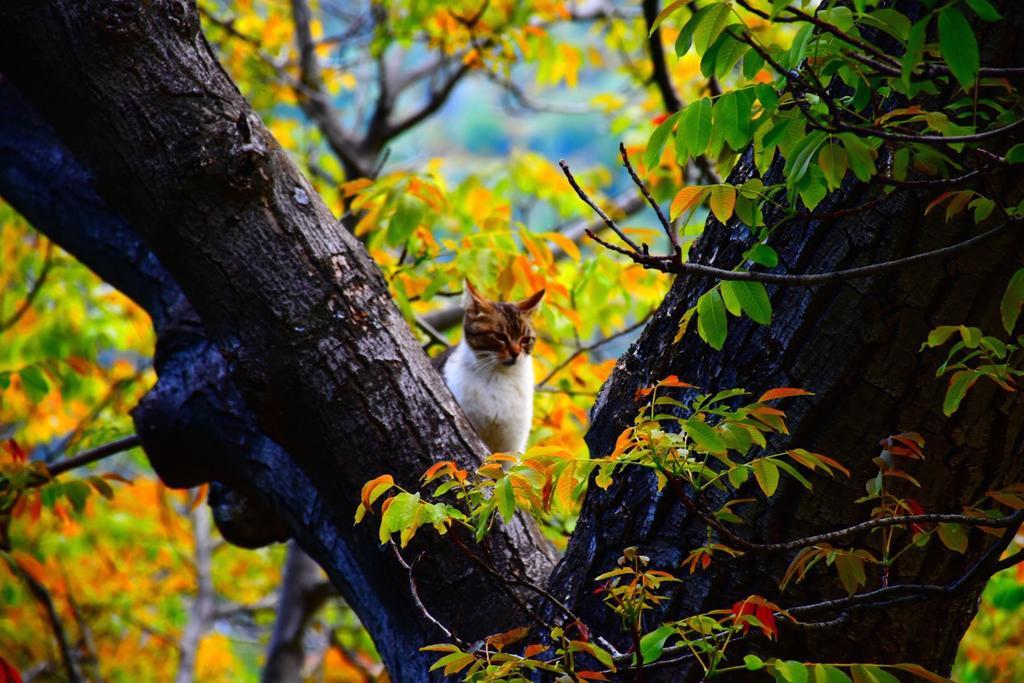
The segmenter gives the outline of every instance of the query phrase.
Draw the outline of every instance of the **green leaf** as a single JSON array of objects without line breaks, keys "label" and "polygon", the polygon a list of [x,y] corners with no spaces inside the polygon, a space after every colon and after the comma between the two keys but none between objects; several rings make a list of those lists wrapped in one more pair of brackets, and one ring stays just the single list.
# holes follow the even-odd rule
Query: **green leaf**
[{"label": "green leaf", "polygon": [[710,141],[712,126],[712,104],[710,98],[703,98],[686,107],[677,135],[684,137],[690,154],[695,157],[703,154]]},{"label": "green leaf", "polygon": [[814,665],[814,683],[850,683],[851,679],[839,668],[832,665],[819,663]]},{"label": "green leaf", "polygon": [[959,326],[946,325],[937,327],[930,331],[924,346],[931,348],[943,345],[955,333],[961,331]]},{"label": "green leaf", "polygon": [[773,248],[765,244],[755,244],[744,254],[744,258],[769,268],[775,268],[778,264],[778,254]]},{"label": "green leaf", "polygon": [[391,533],[403,530],[412,523],[420,500],[420,495],[403,492],[395,496],[391,501],[383,515],[381,521],[379,536],[382,544],[387,543]]},{"label": "green leaf", "polygon": [[698,55],[702,55],[707,49],[718,37],[732,18],[732,11],[728,4],[720,2],[708,6],[706,13],[702,13],[700,20],[693,30],[693,44]]},{"label": "green leaf", "polygon": [[827,194],[827,184],[824,177],[824,174],[819,167],[811,165],[807,170],[806,174],[797,182],[795,187],[800,198],[808,210],[812,210],[824,199]]},{"label": "green leaf", "polygon": [[86,483],[80,480],[76,480],[64,483],[64,496],[68,499],[76,513],[81,513],[84,509],[87,499],[90,494],[90,488]]},{"label": "green leaf", "polygon": [[700,450],[706,451],[712,453],[725,453],[727,449],[725,443],[711,427],[705,423],[695,418],[689,418],[682,425],[683,428],[696,444]]},{"label": "green leaf", "polygon": [[945,397],[943,405],[943,413],[947,416],[951,416],[959,407],[962,400],[968,391],[978,379],[978,373],[974,371],[963,370],[955,373],[951,379]]},{"label": "green leaf", "polygon": [[853,595],[857,591],[858,587],[866,584],[866,576],[864,566],[864,561],[858,556],[851,554],[840,554],[836,556],[835,563],[841,582],[849,595]]},{"label": "green leaf", "polygon": [[1005,157],[1006,161],[1011,164],[1017,164],[1024,163],[1024,143],[1020,143],[1010,148]]},{"label": "green leaf", "polygon": [[758,484],[767,497],[771,497],[775,492],[779,482],[780,476],[778,467],[773,461],[765,459],[758,459],[751,462],[750,464]]},{"label": "green leaf", "polygon": [[1015,271],[1005,291],[1000,304],[1000,312],[1003,326],[1008,334],[1012,334],[1020,314],[1021,308],[1024,303],[1024,268]]},{"label": "green leaf", "polygon": [[713,118],[713,127],[719,129],[721,135],[734,151],[741,151],[750,141],[750,132],[753,100],[754,96],[753,89],[746,88],[741,90],[731,91],[722,95],[714,105]]},{"label": "green leaf", "polygon": [[644,635],[640,641],[640,653],[643,663],[650,663],[658,660],[662,655],[665,644],[669,638],[675,633],[675,629],[669,626],[664,625]]},{"label": "green leaf", "polygon": [[510,481],[508,477],[503,477],[497,484],[495,488],[495,495],[497,498],[497,508],[504,522],[507,523],[513,518],[516,508],[515,494]]},{"label": "green leaf", "polygon": [[424,210],[424,205],[420,200],[404,196],[399,199],[398,205],[389,222],[385,239],[390,246],[399,246],[405,243],[419,224]]},{"label": "green leaf", "polygon": [[860,138],[851,133],[840,133],[839,137],[846,149],[849,166],[859,180],[866,183],[874,174],[876,169],[873,152]]},{"label": "green leaf", "polygon": [[943,57],[953,74],[964,88],[972,88],[976,80],[979,69],[979,51],[975,36],[969,23],[957,7],[947,6],[938,12],[938,25],[940,45]]},{"label": "green leaf", "polygon": [[23,387],[29,399],[34,402],[39,402],[49,393],[50,387],[45,375],[38,366],[32,365],[21,369],[18,373],[21,379]]},{"label": "green leaf", "polygon": [[727,335],[727,323],[724,303],[718,290],[712,289],[700,297],[697,302],[698,328],[699,336],[713,348],[717,350],[721,350]]},{"label": "green leaf", "polygon": [[909,91],[911,86],[910,78],[913,71],[921,61],[928,28],[932,15],[928,14],[925,18],[915,23],[911,28],[906,49],[901,62],[901,80],[904,92]]},{"label": "green leaf", "polygon": [[665,119],[653,132],[644,152],[642,160],[645,168],[650,169],[654,168],[658,163],[672,129],[682,112],[676,112]]},{"label": "green leaf", "polygon": [[809,679],[809,673],[804,663],[792,660],[787,661],[778,661],[773,664],[775,675],[788,683],[807,683]]},{"label": "green leaf", "polygon": [[745,53],[750,50],[749,45],[734,38],[729,31],[724,31],[704,54],[701,60],[700,67],[703,74],[707,77],[715,76],[722,79],[736,64]]},{"label": "green leaf", "polygon": [[746,315],[757,323],[764,325],[770,324],[772,316],[772,307],[763,283],[751,281],[727,281],[722,284],[724,296],[726,289],[737,300],[741,308]]},{"label": "green leaf", "polygon": [[795,69],[803,59],[806,52],[807,46],[813,34],[814,26],[809,23],[803,26],[794,38],[787,55],[786,66],[791,69]]},{"label": "green leaf", "polygon": [[748,654],[743,657],[744,665],[747,670],[754,671],[762,669],[765,665],[763,660],[755,654]]},{"label": "green leaf", "polygon": [[858,665],[854,668],[860,669],[862,675],[866,674],[869,680],[875,683],[901,683],[900,680],[880,667],[875,665]]},{"label": "green leaf", "polygon": [[965,529],[961,524],[947,523],[943,523],[938,525],[938,535],[943,544],[949,549],[961,554],[966,551],[968,544],[968,537]]},{"label": "green leaf", "polygon": [[826,134],[820,131],[815,131],[805,137],[794,146],[786,160],[786,164],[784,168],[784,173],[790,186],[796,186],[807,172],[813,159],[819,148],[825,142]]},{"label": "green leaf", "polygon": [[988,0],[966,0],[969,7],[982,19],[986,21],[997,21],[1003,18],[1001,14],[997,10]]},{"label": "green leaf", "polygon": [[695,28],[701,23],[703,15],[706,14],[710,6],[705,6],[696,11],[681,29],[675,43],[675,50],[677,57],[681,58],[688,52],[692,44],[693,36]]},{"label": "green leaf", "polygon": [[744,56],[743,60],[742,71],[745,79],[752,80],[763,67],[764,63],[764,59],[757,51],[750,49]]},{"label": "green leaf", "polygon": [[819,165],[825,176],[829,189],[835,189],[840,186],[848,168],[847,154],[844,148],[837,144],[830,144],[823,145],[819,154]]},{"label": "green leaf", "polygon": [[680,8],[690,3],[691,0],[675,0],[663,8],[653,21],[649,32],[649,36],[653,35],[653,34],[668,17]]}]

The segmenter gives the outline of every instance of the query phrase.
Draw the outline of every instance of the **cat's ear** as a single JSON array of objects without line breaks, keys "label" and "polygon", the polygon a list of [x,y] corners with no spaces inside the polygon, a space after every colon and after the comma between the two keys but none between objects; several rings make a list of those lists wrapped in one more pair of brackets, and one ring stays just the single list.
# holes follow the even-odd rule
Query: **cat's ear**
[{"label": "cat's ear", "polygon": [[516,302],[516,308],[525,316],[529,316],[533,314],[539,305],[545,293],[545,289],[541,289],[526,299]]},{"label": "cat's ear", "polygon": [[463,308],[468,313],[483,313],[491,309],[491,303],[477,291],[468,279],[464,280],[463,301]]}]

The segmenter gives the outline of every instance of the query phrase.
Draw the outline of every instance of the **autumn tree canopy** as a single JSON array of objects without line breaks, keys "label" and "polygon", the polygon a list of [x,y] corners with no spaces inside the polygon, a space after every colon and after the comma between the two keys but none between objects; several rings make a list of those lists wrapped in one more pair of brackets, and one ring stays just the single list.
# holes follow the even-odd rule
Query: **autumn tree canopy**
[{"label": "autumn tree canopy", "polygon": [[[29,680],[271,680],[526,680],[946,680],[960,647],[958,680],[1012,678],[1023,552],[1015,538],[1024,518],[1018,319],[1024,298],[1021,65],[1024,7],[994,0],[792,3],[763,0],[678,0],[672,3],[219,1],[12,0],[0,8],[0,185],[4,291],[0,306],[0,539],[6,619],[0,627],[0,666]],[[538,391],[527,452],[489,454],[427,358],[457,339],[464,280],[505,300],[546,288],[535,355]]]}]

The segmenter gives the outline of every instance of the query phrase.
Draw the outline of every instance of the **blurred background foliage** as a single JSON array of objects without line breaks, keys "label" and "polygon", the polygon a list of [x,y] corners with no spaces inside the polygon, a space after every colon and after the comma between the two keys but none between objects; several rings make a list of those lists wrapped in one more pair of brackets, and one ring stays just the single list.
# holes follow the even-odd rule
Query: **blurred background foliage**
[{"label": "blurred background foliage", "polygon": [[[618,161],[618,143],[637,154],[666,113],[666,103],[652,82],[646,24],[638,3],[543,0],[403,0],[381,3],[322,0],[312,3],[306,25],[289,0],[199,0],[204,29],[230,75],[331,207],[360,237],[383,270],[402,311],[432,353],[458,339],[459,329],[429,324],[430,316],[455,305],[466,276],[492,297],[513,298],[547,288],[535,356],[538,387],[532,445],[565,447],[583,459],[589,408],[615,361],[668,288],[668,278],[587,243],[573,223],[588,214],[566,184],[556,161],[568,159],[584,187],[636,234],[654,244],[660,236],[654,216],[633,197]],[[204,490],[172,491],[159,484],[137,448],[37,487],[26,482],[34,463],[54,463],[132,432],[129,410],[152,383],[153,334],[146,314],[42,236],[0,201],[0,475],[23,478],[21,495],[0,500],[2,535],[11,549],[0,563],[0,654],[31,681],[65,681],[60,638],[73,650],[86,679],[112,681],[257,681],[272,628],[285,547],[246,551],[226,545],[210,528]],[[954,678],[965,681],[1024,681],[1024,571],[1019,567],[995,576],[984,594],[979,615],[963,643]],[[309,681],[364,681],[382,675],[370,642],[347,607],[336,597],[317,613],[305,638]],[[691,101],[719,86],[703,78],[693,53],[668,63],[680,100]],[[669,145],[658,168],[640,169],[658,196],[666,197],[686,181]],[[573,527],[578,499],[564,490],[548,523],[548,535],[560,544]],[[316,115],[324,101],[359,158],[343,158]],[[199,592],[214,594],[213,627],[190,633]],[[770,43],[791,40],[786,27],[751,21]],[[707,214],[701,209],[690,218],[683,237],[696,238]],[[389,90],[389,126],[378,126],[382,88]],[[303,66],[303,25],[319,73]],[[661,40],[672,45],[679,30],[666,23]]]}]

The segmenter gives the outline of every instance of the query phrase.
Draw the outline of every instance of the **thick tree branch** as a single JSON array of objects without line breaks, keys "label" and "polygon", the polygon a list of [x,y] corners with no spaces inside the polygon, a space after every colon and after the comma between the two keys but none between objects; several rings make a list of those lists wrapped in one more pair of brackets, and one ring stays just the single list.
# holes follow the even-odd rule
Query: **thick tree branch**
[{"label": "thick tree branch", "polygon": [[[217,455],[210,464],[265,498],[289,524],[298,541],[328,572],[373,635],[394,679],[422,680],[427,659],[416,647],[437,637],[436,629],[418,614],[397,560],[381,552],[369,525],[351,528],[351,515],[366,477],[387,471],[409,484],[442,453],[472,468],[484,448],[402,320],[379,273],[355,238],[343,231],[212,58],[193,11],[176,3],[17,2],[0,8],[0,68],[33,100],[95,173],[106,198],[129,217],[185,291],[233,368],[233,375],[264,429],[293,455],[243,452],[235,463]],[[417,542],[426,553],[416,576],[431,612],[475,639],[520,620],[520,609],[450,547],[427,538]],[[502,570],[540,579],[551,565],[545,549],[528,524],[519,517],[486,542]],[[474,605],[489,600],[489,614],[476,614],[442,597],[455,594]],[[199,89],[204,97],[178,96]],[[70,48],[77,60],[60,58]]]},{"label": "thick tree branch", "polygon": [[643,13],[648,30],[647,47],[651,58],[652,72],[651,79],[657,86],[665,108],[669,112],[677,111],[683,106],[672,83],[670,74],[668,70],[663,47],[660,27],[651,32],[650,30],[659,12],[660,0],[644,0],[642,4]]}]

